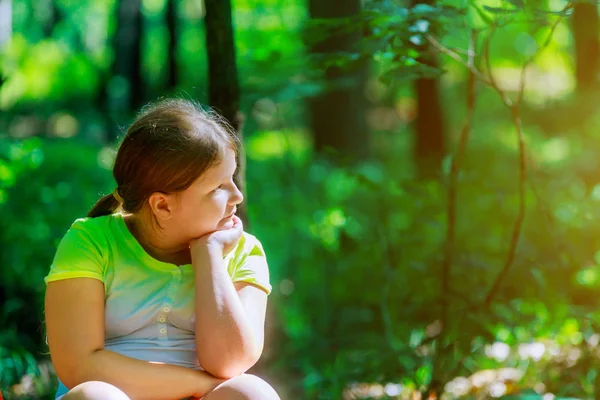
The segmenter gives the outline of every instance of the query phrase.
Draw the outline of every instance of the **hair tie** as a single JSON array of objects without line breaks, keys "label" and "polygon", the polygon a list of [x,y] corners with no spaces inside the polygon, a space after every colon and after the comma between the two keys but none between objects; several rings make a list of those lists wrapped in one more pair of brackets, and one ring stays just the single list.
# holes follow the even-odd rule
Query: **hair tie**
[{"label": "hair tie", "polygon": [[124,202],[123,198],[120,196],[118,188],[115,188],[112,193],[113,197],[120,203],[123,204]]}]

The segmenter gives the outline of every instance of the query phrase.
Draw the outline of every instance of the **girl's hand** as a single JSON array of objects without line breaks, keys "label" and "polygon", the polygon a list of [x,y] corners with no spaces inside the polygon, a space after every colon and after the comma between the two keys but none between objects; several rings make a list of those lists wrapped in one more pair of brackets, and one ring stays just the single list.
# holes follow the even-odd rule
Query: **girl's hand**
[{"label": "girl's hand", "polygon": [[243,231],[243,225],[241,219],[235,215],[232,217],[233,227],[226,229],[215,231],[195,239],[190,242],[190,248],[192,255],[196,252],[198,248],[216,248],[220,250],[223,256],[227,255],[235,247],[242,235]]},{"label": "girl's hand", "polygon": [[198,386],[195,394],[191,398],[191,400],[203,398],[217,387],[227,380],[218,378],[217,378],[203,371],[199,373],[201,373],[201,378],[198,382]]}]

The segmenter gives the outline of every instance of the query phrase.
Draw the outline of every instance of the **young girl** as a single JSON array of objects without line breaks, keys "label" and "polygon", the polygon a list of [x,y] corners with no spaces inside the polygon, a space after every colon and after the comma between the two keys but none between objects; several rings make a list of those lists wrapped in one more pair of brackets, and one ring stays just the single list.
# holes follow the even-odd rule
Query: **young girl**
[{"label": "young girl", "polygon": [[267,296],[271,290],[265,254],[258,240],[245,232],[235,212],[243,197],[233,181],[237,156],[235,138],[220,118],[185,100],[166,100],[146,109],[129,128],[117,154],[113,171],[117,186],[112,194],[102,197],[85,218],[77,219],[60,242],[49,273],[45,279],[47,285],[45,307],[48,343],[53,364],[61,382],[55,398],[65,400],[155,399],[173,400],[194,397],[209,400],[234,399],[280,399],[273,388],[260,378],[243,373],[256,363],[262,353]]}]

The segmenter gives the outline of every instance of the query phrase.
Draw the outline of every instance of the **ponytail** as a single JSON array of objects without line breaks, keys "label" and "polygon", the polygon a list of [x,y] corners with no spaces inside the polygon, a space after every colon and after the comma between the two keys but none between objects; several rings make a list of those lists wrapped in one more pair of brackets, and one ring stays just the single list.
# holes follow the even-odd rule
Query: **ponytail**
[{"label": "ponytail", "polygon": [[120,208],[121,204],[115,197],[113,193],[104,196],[99,199],[92,208],[87,214],[86,217],[94,218],[98,217],[112,214]]}]

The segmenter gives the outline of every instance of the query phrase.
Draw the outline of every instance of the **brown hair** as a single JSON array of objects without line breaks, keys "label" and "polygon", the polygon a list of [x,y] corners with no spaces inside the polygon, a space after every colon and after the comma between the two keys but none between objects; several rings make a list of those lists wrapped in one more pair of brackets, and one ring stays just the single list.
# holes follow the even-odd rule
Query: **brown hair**
[{"label": "brown hair", "polygon": [[222,117],[210,110],[204,110],[198,103],[181,99],[167,99],[145,107],[128,129],[118,150],[113,169],[113,175],[117,185],[115,192],[101,197],[88,213],[87,217],[97,217],[114,213],[120,209],[131,214],[141,210],[149,197],[153,192],[173,193],[187,189],[199,176],[222,159],[227,148],[237,152],[238,142],[231,128]]}]

